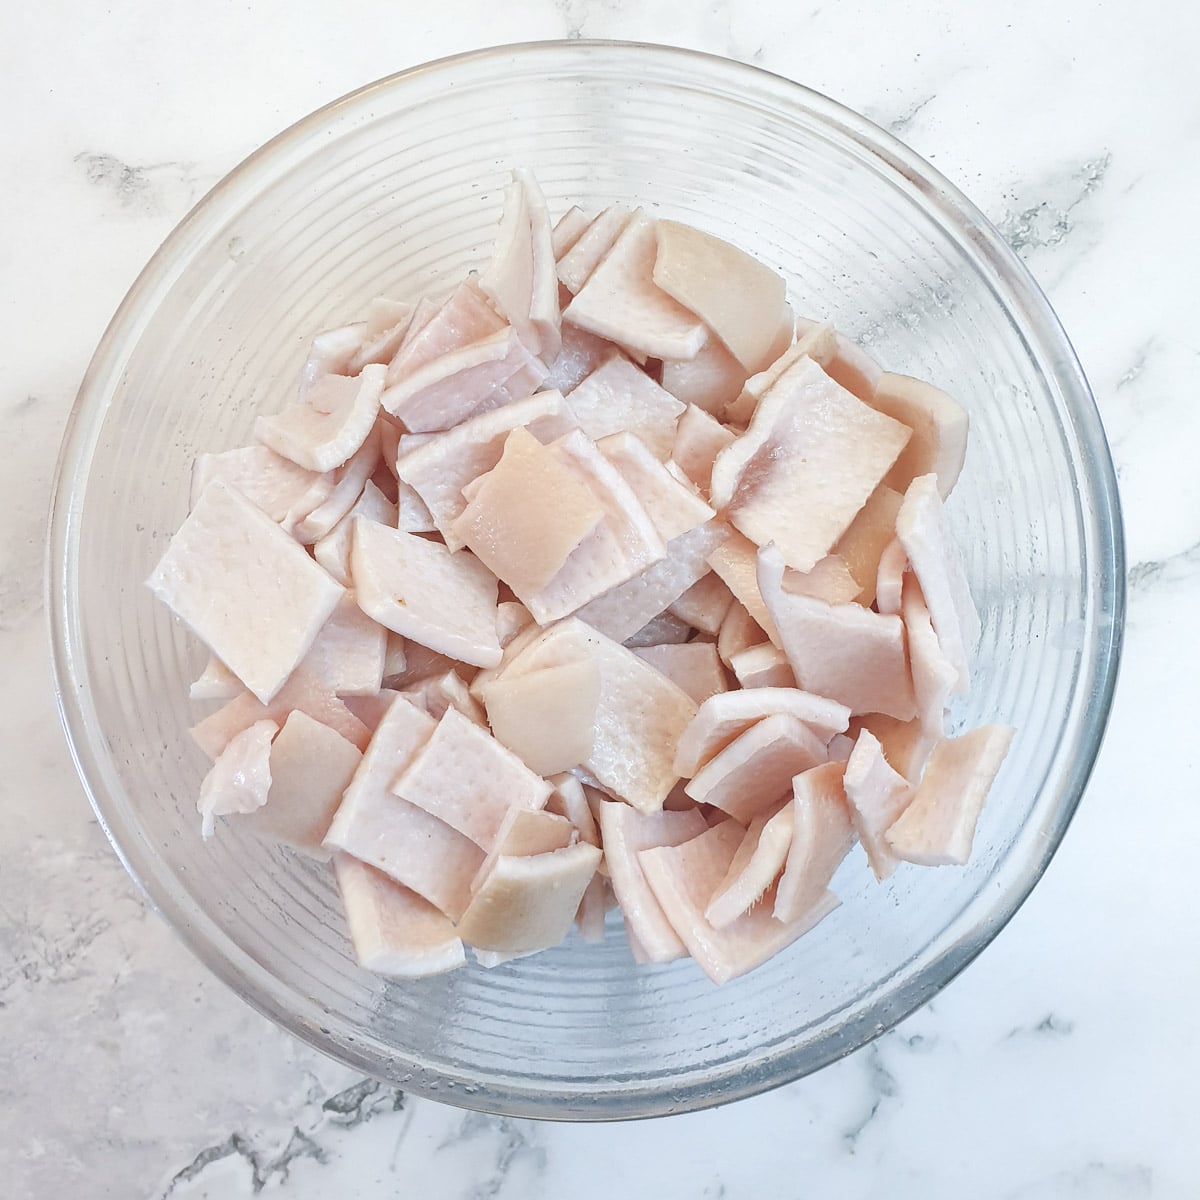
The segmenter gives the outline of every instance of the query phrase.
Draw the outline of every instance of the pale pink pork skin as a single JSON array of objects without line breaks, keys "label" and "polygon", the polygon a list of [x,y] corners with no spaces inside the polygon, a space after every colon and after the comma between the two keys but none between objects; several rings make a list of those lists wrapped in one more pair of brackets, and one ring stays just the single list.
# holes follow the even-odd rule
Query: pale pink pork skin
[{"label": "pale pink pork skin", "polygon": [[934,748],[910,805],[886,832],[888,847],[896,857],[922,865],[964,865],[969,859],[976,826],[989,791],[1013,740],[1013,728],[988,724],[956,738],[943,739]]},{"label": "pale pink pork skin", "polygon": [[399,453],[395,465],[400,482],[412,488],[431,516],[430,530],[437,529],[452,551],[464,546],[454,533],[454,524],[467,505],[461,489],[498,466],[509,435],[516,429],[524,427],[541,440],[551,440],[568,432],[575,424],[558,392],[548,390],[469,419],[450,430],[433,435]]},{"label": "pale pink pork skin", "polygon": [[629,223],[633,214],[623,206],[615,205],[600,211],[574,239],[571,244],[559,254],[556,268],[559,281],[572,296],[578,293],[604,258],[608,255],[618,238]]},{"label": "pale pink pork skin", "polygon": [[202,782],[197,803],[197,810],[202,818],[202,836],[207,839],[214,834],[216,817],[239,813],[250,813],[263,806],[267,801],[271,784],[270,759],[271,742],[279,728],[274,721],[264,719],[255,722],[234,736],[215,761]]},{"label": "pale pink pork skin", "polygon": [[711,805],[746,825],[786,794],[794,776],[826,760],[826,744],[807,726],[788,714],[774,714],[752,725],[711,758],[685,786],[686,793],[699,803]]},{"label": "pale pink pork skin", "polygon": [[634,653],[676,684],[697,703],[701,704],[712,696],[728,690],[728,682],[714,643],[692,642],[681,644],[658,644],[634,649]]},{"label": "pale pink pork skin", "polygon": [[825,745],[834,734],[848,729],[851,714],[847,707],[831,700],[792,688],[762,688],[750,690],[734,690],[711,697],[699,706],[694,717],[677,740],[673,766],[680,777],[691,778],[707,763],[753,725],[769,717],[783,715],[802,723]]},{"label": "pale pink pork skin", "polygon": [[323,376],[308,392],[303,403],[288,408],[273,416],[260,416],[255,422],[255,437],[275,452],[314,472],[323,473],[342,465],[358,450],[374,428],[379,409],[386,371],[383,365],[368,365],[354,378],[332,375]]},{"label": "pale pink pork skin", "polygon": [[952,537],[938,489],[937,477],[930,474],[915,479],[907,490],[897,515],[896,534],[904,548],[929,610],[931,620],[943,652],[957,672],[956,693],[966,692],[969,683],[969,659],[980,636],[980,623],[957,548]]},{"label": "pale pink pork skin", "polygon": [[851,809],[851,818],[872,870],[878,880],[883,881],[895,871],[898,860],[887,839],[887,833],[911,802],[914,794],[913,786],[887,763],[879,742],[869,731],[863,730],[859,735],[845,767],[843,779],[845,794]]},{"label": "pale pink pork skin", "polygon": [[580,427],[592,440],[597,442],[611,434],[633,434],[640,438],[657,458],[664,460],[670,456],[675,440],[677,422],[686,407],[622,354],[613,354],[610,358],[579,383],[566,397],[566,407]]},{"label": "pale pink pork skin", "polygon": [[906,427],[868,407],[830,378],[815,362],[805,356],[783,373],[762,397],[747,432],[721,452],[713,467],[711,501],[747,537],[760,546],[774,541],[789,566],[806,572],[831,551],[911,436]]},{"label": "pale pink pork skin", "polygon": [[527,169],[517,169],[505,191],[504,206],[492,260],[479,278],[479,286],[506,318],[530,352],[547,364],[557,355],[561,344],[558,287],[551,221],[544,197],[535,179]]},{"label": "pale pink pork skin", "polygon": [[639,856],[642,851],[655,847],[674,846],[705,833],[707,825],[699,810],[694,808],[681,812],[640,813],[623,803],[607,800],[599,805],[599,825],[613,889],[623,914],[631,943],[642,953],[641,961],[666,962],[683,956],[687,950],[664,913],[644,875]]},{"label": "pale pink pork skin", "polygon": [[782,650],[769,642],[750,647],[732,656],[728,665],[742,689],[753,689],[765,687],[780,688],[797,688],[795,678],[787,659]]},{"label": "pale pink pork skin", "polygon": [[728,242],[679,222],[659,219],[655,229],[657,248],[653,272],[654,283],[688,310],[698,315],[748,373],[759,371],[770,363],[786,304],[786,284],[782,277],[764,264]]},{"label": "pale pink pork skin", "polygon": [[211,481],[172,540],[146,584],[262,702],[269,701],[304,657],[345,590],[266,514],[220,479]]},{"label": "pale pink pork skin", "polygon": [[470,886],[485,858],[482,847],[423,809],[396,795],[391,785],[432,737],[438,723],[402,696],[396,696],[377,727],[326,834],[324,845],[332,851],[341,850],[379,869],[395,881],[411,888],[455,921],[470,903]]},{"label": "pale pink pork skin", "polygon": [[899,421],[912,430],[912,437],[884,481],[901,494],[915,478],[931,473],[936,476],[938,492],[944,500],[949,495],[958,479],[965,461],[969,422],[968,414],[952,397],[922,380],[884,371],[878,378],[870,403],[873,408]]},{"label": "pale pink pork skin", "polygon": [[239,819],[238,828],[248,830],[265,839],[281,843],[319,860],[328,860],[329,852],[322,844],[332,819],[362,757],[358,748],[340,734],[298,710],[291,711],[270,746],[270,782],[265,804]]},{"label": "pale pink pork skin", "polygon": [[689,404],[678,418],[672,454],[673,459],[706,498],[709,494],[713,464],[718,454],[735,440],[736,435],[714,417],[694,404]]},{"label": "pale pink pork skin", "polygon": [[463,834],[487,852],[493,850],[505,816],[513,808],[537,810],[545,806],[552,787],[488,732],[452,707],[447,709],[428,739],[392,783],[392,792]]},{"label": "pale pink pork skin", "polygon": [[728,404],[740,395],[750,372],[711,334],[694,358],[687,360],[668,360],[662,364],[662,386],[681,403],[693,405],[715,416],[721,415]]},{"label": "pale pink pork skin", "polygon": [[784,868],[775,892],[774,914],[781,922],[795,920],[819,901],[828,889],[834,874],[856,840],[844,786],[845,762],[831,761],[797,775],[793,781],[791,838]]},{"label": "pale pink pork skin", "polygon": [[362,968],[385,977],[404,979],[428,977],[453,970],[465,964],[465,951],[454,925],[446,915],[421,896],[348,854],[338,853],[333,856],[333,866],[356,960]]},{"label": "pale pink pork skin", "polygon": [[444,545],[360,519],[355,520],[351,558],[356,600],[365,613],[386,628],[457,660],[481,667],[495,666],[500,660],[501,651],[495,628],[497,593],[495,578],[478,560],[463,551],[453,555]]},{"label": "pale pink pork skin", "polygon": [[704,323],[660,288],[653,280],[656,256],[656,222],[641,212],[635,212],[563,313],[564,320],[614,342],[634,353],[662,359],[690,359],[700,352],[708,333]]},{"label": "pale pink pork skin", "polygon": [[734,598],[722,579],[713,572],[708,571],[669,606],[670,614],[701,633],[715,637],[719,632]]},{"label": "pale pink pork skin", "polygon": [[858,602],[868,607],[874,604],[880,560],[886,548],[894,538],[896,518],[902,499],[901,494],[880,483],[834,546],[834,553],[843,560],[859,587]]},{"label": "pale pink pork skin", "polygon": [[510,677],[504,673],[481,688],[488,721],[497,739],[540,775],[554,775],[580,765],[590,757],[594,743],[596,714],[600,698],[600,670],[595,660],[581,658]]},{"label": "pale pink pork skin", "polygon": [[788,801],[772,813],[760,815],[752,820],[725,875],[705,910],[705,918],[717,929],[726,927],[753,907],[775,883],[784,867],[793,838],[793,805]]},{"label": "pale pink pork skin", "polygon": [[724,821],[680,846],[649,849],[639,853],[639,862],[655,896],[679,938],[705,973],[716,983],[722,983],[752,970],[807,932],[838,905],[837,898],[827,891],[807,913],[791,923],[780,922],[772,916],[773,902],[764,901],[720,931],[713,928],[703,914],[743,839],[744,831],[736,821]]},{"label": "pale pink pork skin", "polygon": [[281,725],[292,711],[302,711],[314,719],[336,730],[361,750],[369,741],[370,731],[350,710],[343,699],[334,694],[301,665],[289,677],[269,703],[264,704],[244,688],[232,699],[194,725],[189,732],[199,747],[211,758],[216,758],[234,737],[255,722],[266,719]]},{"label": "pale pink pork skin", "polygon": [[501,855],[477,889],[457,926],[461,937],[474,947],[505,953],[530,953],[557,945],[568,934],[584,894],[595,875],[601,856],[601,850],[582,841],[563,849],[528,856]]},{"label": "pale pink pork skin", "polygon": [[487,968],[559,944],[575,923],[583,940],[603,940],[607,909],[618,903],[636,961],[662,963],[689,953],[716,982],[750,971],[837,906],[830,884],[856,839],[881,881],[904,859],[922,865],[965,863],[984,801],[1013,735],[1001,725],[946,739],[943,718],[952,691],[963,689],[980,626],[942,504],[963,467],[967,414],[931,384],[888,373],[833,327],[794,318],[781,276],[735,247],[692,228],[614,206],[593,218],[573,208],[554,226],[535,179],[519,169],[508,187],[491,263],[442,300],[376,298],[360,322],[317,335],[302,373],[297,404],[257,423],[262,444],[199,458],[193,471],[192,510],[149,583],[206,642],[211,657],[191,694],[223,703],[192,730],[213,763],[201,789],[202,833],[242,831],[333,862],[356,959],[366,970],[406,980],[475,963]]}]

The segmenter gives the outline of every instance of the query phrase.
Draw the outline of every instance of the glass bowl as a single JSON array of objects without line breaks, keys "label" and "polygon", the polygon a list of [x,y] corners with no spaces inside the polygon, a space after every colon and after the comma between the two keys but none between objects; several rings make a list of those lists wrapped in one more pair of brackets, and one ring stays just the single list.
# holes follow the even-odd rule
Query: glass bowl
[{"label": "glass bowl", "polygon": [[[982,215],[928,164],[863,118],[790,81],[717,57],[639,44],[565,42],[501,47],[425,65],[370,85],[299,122],[240,165],[190,213],[142,273],[112,322],[84,379],[63,446],[52,517],[49,592],[60,707],[79,771],[102,824],[136,882],[202,961],[254,1007],[324,1053],[416,1093],[491,1112],[569,1119],[627,1118],[690,1110],[749,1095],[809,1073],[871,1040],[934,995],[995,936],[1041,876],[1076,807],[1102,737],[1117,668],[1124,604],[1121,528],[1113,471],[1093,399],[1070,346],[1046,300]],[[949,505],[984,624],[973,691],[950,714],[956,728],[996,719],[1020,731],[979,826],[973,859],[965,869],[905,867],[879,887],[856,850],[834,882],[844,903],[814,931],[753,974],[717,989],[689,962],[635,968],[614,912],[603,945],[578,941],[529,959],[408,984],[386,982],[355,967],[328,869],[226,829],[202,842],[194,803],[207,763],[186,732],[196,718],[186,690],[207,656],[142,584],[186,510],[192,456],[249,441],[253,416],[289,396],[313,332],[356,318],[371,298],[444,290],[488,255],[510,167],[533,168],[555,213],[572,204],[638,203],[727,237],[785,273],[797,312],[830,318],[891,369],[931,379],[960,398],[973,420],[967,467]]]}]

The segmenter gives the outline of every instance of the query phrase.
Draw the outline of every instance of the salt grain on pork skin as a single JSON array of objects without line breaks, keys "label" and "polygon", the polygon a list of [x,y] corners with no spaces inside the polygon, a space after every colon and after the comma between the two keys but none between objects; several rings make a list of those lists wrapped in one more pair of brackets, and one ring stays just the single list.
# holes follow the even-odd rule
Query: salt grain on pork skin
[{"label": "salt grain on pork skin", "polygon": [[197,457],[189,513],[148,583],[209,648],[191,698],[220,703],[190,731],[212,763],[198,793],[203,835],[263,837],[332,865],[355,958],[365,970],[402,980],[509,961],[559,944],[574,924],[584,942],[604,940],[606,911],[617,904],[637,963],[664,963],[689,954],[716,983],[736,978],[794,941],[836,907],[835,878],[856,841],[881,881],[903,864],[965,864],[984,803],[1013,736],[998,724],[946,738],[945,708],[965,686],[980,627],[943,504],[965,462],[967,414],[934,385],[888,372],[833,326],[794,316],[780,274],[709,233],[620,206],[552,218],[536,180],[518,169],[507,187],[492,261],[444,297],[375,298],[359,320],[316,335],[293,399],[255,425],[258,444]]}]

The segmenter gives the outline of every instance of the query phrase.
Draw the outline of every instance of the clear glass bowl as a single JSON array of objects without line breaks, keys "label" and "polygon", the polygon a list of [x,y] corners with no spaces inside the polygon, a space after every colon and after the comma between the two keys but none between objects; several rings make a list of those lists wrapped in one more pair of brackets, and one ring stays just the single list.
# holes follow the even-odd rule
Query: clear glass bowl
[{"label": "clear glass bowl", "polygon": [[[925,162],[864,119],[795,83],[726,60],[646,45],[567,42],[498,48],[438,62],[375,83],[301,121],[246,161],[197,205],[146,268],[112,322],[83,382],[64,444],[54,504],[49,589],[61,710],[79,770],[101,821],[134,879],[202,961],[261,1012],[331,1056],[417,1093],[469,1107],[548,1118],[609,1119],[678,1112],[743,1097],[806,1074],[866,1043],[934,995],[996,935],[1042,874],[1079,801],[1106,722],[1118,660],[1124,604],[1121,528],[1112,466],[1092,397],[1065,335],[1043,296],[982,215]],[[248,441],[254,414],[290,394],[312,332],[353,319],[376,294],[405,297],[446,288],[488,254],[509,168],[533,167],[554,210],[624,201],[693,222],[747,248],[785,274],[798,312],[831,318],[889,368],[935,380],[971,410],[968,464],[950,506],[984,624],[973,691],[951,714],[956,727],[999,719],[1019,728],[965,869],[903,869],[881,888],[855,852],[835,881],[844,904],[811,934],[752,975],[717,989],[690,963],[634,967],[614,913],[603,945],[568,944],[530,959],[411,984],[386,983],[355,968],[328,871],[225,829],[207,845],[200,838],[194,800],[207,763],[186,732],[196,716],[185,697],[205,655],[141,584],[185,512],[192,456]]]}]

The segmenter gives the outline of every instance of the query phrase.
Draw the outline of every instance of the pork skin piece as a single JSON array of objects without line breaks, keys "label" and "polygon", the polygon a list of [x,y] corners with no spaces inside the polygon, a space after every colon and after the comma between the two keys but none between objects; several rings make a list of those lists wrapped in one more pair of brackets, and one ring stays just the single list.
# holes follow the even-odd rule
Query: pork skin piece
[{"label": "pork skin piece", "polygon": [[954,691],[964,693],[969,685],[969,661],[980,635],[980,623],[956,544],[952,536],[937,487],[937,477],[931,474],[916,478],[906,492],[897,515],[896,533],[904,548],[929,610],[931,620],[944,653],[959,674]]},{"label": "pork skin piece", "polygon": [[365,614],[355,601],[353,593],[348,591],[341,600],[316,637],[302,664],[322,686],[339,695],[371,695],[382,687],[388,631]]},{"label": "pork skin piece", "polygon": [[147,581],[149,587],[262,702],[269,701],[304,657],[345,590],[266,514],[219,478],[208,484]]},{"label": "pork skin piece", "polygon": [[590,601],[642,573],[645,569],[666,557],[666,546],[637,497],[621,475],[581,430],[557,439],[549,448],[591,491],[604,508],[605,517],[578,546],[550,582],[538,592],[519,597],[543,626],[574,612]]},{"label": "pork skin piece", "polygon": [[726,927],[754,906],[775,883],[784,867],[792,841],[793,829],[793,803],[789,800],[773,813],[760,815],[750,823],[725,875],[705,910],[705,917],[717,930]]},{"label": "pork skin piece", "polygon": [[580,903],[600,861],[601,851],[583,841],[566,848],[531,856],[501,855],[475,893],[469,906],[458,923],[458,934],[473,947],[506,953],[529,953],[557,945],[569,932]]},{"label": "pork skin piece", "polygon": [[783,921],[793,920],[817,903],[827,890],[835,872],[856,840],[843,782],[845,763],[831,761],[802,773],[793,780],[792,835],[783,872],[775,892],[774,916]]},{"label": "pork skin piece", "polygon": [[357,603],[372,619],[406,638],[465,663],[482,667],[497,666],[502,655],[496,632],[497,585],[494,576],[476,558],[465,552],[452,553],[443,545],[357,518],[354,527],[351,561]]},{"label": "pork skin piece", "polygon": [[435,432],[450,429],[468,418],[532,395],[545,377],[546,368],[527,348],[514,328],[507,326],[481,339],[447,353],[406,374],[383,391],[379,404],[411,432]]},{"label": "pork skin piece", "polygon": [[946,703],[957,681],[958,673],[942,649],[941,644],[932,626],[928,609],[915,578],[910,575],[903,584],[902,616],[905,623],[910,664],[917,710],[917,718],[933,740],[938,740],[943,734]]},{"label": "pork skin piece", "polygon": [[783,348],[778,356],[763,370],[750,376],[737,399],[727,404],[722,418],[727,424],[748,427],[762,397],[784,373],[802,358],[809,357],[824,369],[834,360],[837,350],[836,333],[830,325],[806,324],[806,329],[796,340]]},{"label": "pork skin piece", "polygon": [[718,575],[710,570],[669,606],[669,613],[701,632],[715,637],[719,632],[723,621],[729,610],[733,598],[728,588]]},{"label": "pork skin piece", "polygon": [[628,931],[635,937],[646,962],[666,962],[684,956],[686,950],[661,908],[644,876],[638,856],[641,851],[659,846],[674,846],[705,833],[707,826],[698,808],[679,812],[663,811],[644,815],[621,801],[601,801],[599,805],[599,823],[609,876]]},{"label": "pork skin piece", "polygon": [[525,429],[519,427],[508,434],[498,463],[480,479],[480,487],[451,527],[456,539],[464,543],[490,571],[505,582],[522,601],[546,588],[571,555],[605,518],[605,509],[589,487],[559,457]]},{"label": "pork skin piece", "polygon": [[752,726],[768,717],[780,714],[789,716],[806,725],[824,745],[835,733],[846,731],[851,717],[848,708],[834,701],[791,688],[771,688],[729,691],[712,697],[699,706],[695,716],[679,738],[673,766],[680,777],[691,778],[706,764]]},{"label": "pork skin piece", "polygon": [[657,245],[653,271],[653,282],[682,306],[700,317],[748,373],[760,371],[770,363],[786,301],[786,283],[780,275],[747,253],[717,237],[676,221],[658,220],[655,231]]},{"label": "pork skin piece", "polygon": [[546,777],[583,764],[592,753],[596,712],[600,697],[600,674],[598,665],[590,659],[580,659],[510,677],[503,673],[484,687],[482,692],[490,726],[496,739],[519,757],[533,771]]},{"label": "pork skin piece", "polygon": [[634,214],[563,313],[564,320],[640,354],[662,359],[692,359],[700,350],[708,333],[703,322],[660,289],[653,280],[656,251],[656,222],[640,211]]},{"label": "pork skin piece", "polygon": [[718,454],[734,440],[736,435],[698,406],[690,403],[678,419],[672,458],[705,497],[709,494],[713,464]]},{"label": "pork skin piece", "polygon": [[745,832],[735,821],[724,821],[682,845],[643,850],[638,858],[656,897],[673,928],[706,975],[718,985],[756,968],[809,930],[837,906],[839,900],[828,892],[797,920],[785,924],[772,917],[773,897],[767,898],[724,929],[716,931],[703,915],[718,883],[724,877]]},{"label": "pork skin piece", "polygon": [[825,743],[806,725],[789,715],[776,713],[752,725],[711,758],[685,786],[685,792],[699,803],[713,805],[745,825],[780,801],[790,791],[792,777],[825,761],[827,756]]},{"label": "pork skin piece", "polygon": [[268,840],[289,846],[319,860],[328,860],[329,852],[322,844],[334,815],[362,757],[360,750],[337,732],[298,710],[290,712],[270,747],[270,783],[266,804],[243,817],[238,826]]},{"label": "pork skin piece", "polygon": [[749,373],[718,339],[710,335],[695,357],[689,360],[668,360],[663,363],[662,386],[682,403],[694,405],[715,417],[722,416],[727,405],[737,399],[745,384]]},{"label": "pork skin piece", "polygon": [[202,819],[202,835],[206,840],[214,834],[216,816],[253,812],[267,802],[272,780],[269,761],[271,741],[280,727],[273,721],[264,719],[253,723],[233,737],[215,761],[202,782],[196,807]]},{"label": "pork skin piece", "polygon": [[701,498],[692,484],[674,464],[658,460],[640,438],[628,431],[607,436],[597,443],[598,449],[618,471],[635,494],[663,541],[667,542],[712,520],[715,516],[714,510]]},{"label": "pork skin piece", "polygon": [[576,777],[567,771],[548,778],[554,789],[548,799],[545,811],[561,815],[571,822],[580,839],[597,846],[601,845],[600,837],[594,814],[582,784]]},{"label": "pork skin piece", "polygon": [[710,554],[708,561],[714,572],[722,579],[737,601],[741,603],[774,644],[780,645],[780,636],[765,601],[758,582],[758,546],[734,529],[728,538]]},{"label": "pork skin piece", "polygon": [[782,650],[769,642],[743,650],[731,657],[730,667],[743,690],[767,687],[778,688],[796,688],[795,678],[787,659]]},{"label": "pork skin piece", "polygon": [[359,500],[367,482],[380,464],[379,436],[376,428],[351,458],[333,473],[333,485],[327,497],[300,519],[295,521],[292,528],[293,536],[304,545],[311,545],[331,532]]},{"label": "pork skin piece", "polygon": [[511,324],[531,353],[548,363],[557,355],[560,347],[560,317],[553,234],[548,210],[540,187],[528,169],[518,168],[513,171],[512,181],[505,189],[503,210],[492,259],[479,278],[479,286]]},{"label": "pork skin piece", "polygon": [[399,979],[424,978],[453,970],[465,964],[465,950],[452,922],[443,912],[416,893],[348,854],[338,853],[333,856],[333,867],[356,960],[361,968],[381,976]]},{"label": "pork skin piece", "polygon": [[571,206],[552,227],[552,246],[556,262],[576,243],[579,238],[592,224],[592,219],[577,206]]},{"label": "pork skin piece", "polygon": [[290,533],[296,523],[327,498],[333,487],[332,477],[308,470],[264,445],[258,444],[220,452],[200,454],[193,462],[190,505],[193,509],[205,487],[213,478],[220,478]]},{"label": "pork skin piece", "polygon": [[368,365],[375,364],[387,365],[394,356],[407,333],[416,312],[416,305],[379,296],[370,303],[362,328],[360,345],[349,361],[345,373],[352,376],[357,375]]},{"label": "pork skin piece", "polygon": [[619,433],[629,433],[639,437],[657,458],[664,460],[670,456],[674,444],[677,420],[686,407],[622,354],[615,353],[570,391],[566,404],[581,429],[594,441]]},{"label": "pork skin piece", "polygon": [[340,583],[346,587],[351,587],[350,556],[354,518],[359,517],[393,528],[397,527],[398,517],[397,505],[391,503],[373,482],[367,480],[361,495],[344,517],[324,536],[313,544],[313,557]]},{"label": "pork skin piece", "polygon": [[561,337],[561,347],[558,354],[548,366],[548,371],[542,382],[543,390],[556,389],[564,395],[571,393],[579,384],[613,356],[624,353],[616,344],[567,323],[562,326]]},{"label": "pork skin piece", "polygon": [[879,565],[882,554],[895,535],[895,523],[902,496],[884,483],[878,486],[835,545],[833,553],[842,558],[859,587],[858,602],[867,608],[874,604]]},{"label": "pork skin piece", "polygon": [[768,640],[766,633],[753,619],[741,602],[733,598],[717,636],[718,653],[724,663],[728,666],[736,655],[749,648],[760,644]]},{"label": "pork skin piece", "polygon": [[581,232],[570,247],[559,256],[556,266],[558,279],[572,296],[579,292],[600,263],[608,254],[632,217],[631,211],[618,204],[602,210]]},{"label": "pork skin piece", "polygon": [[318,682],[302,664],[288,679],[267,705],[245,690],[191,728],[191,736],[210,758],[217,758],[232,738],[258,720],[268,719],[281,725],[291,711],[299,710],[340,733],[360,749],[365,748],[371,733],[338,696]]},{"label": "pork skin piece", "polygon": [[460,918],[470,900],[470,885],[484,859],[484,851],[467,837],[394,793],[391,786],[432,736],[438,723],[402,696],[396,696],[379,723],[326,834],[324,845],[331,850],[342,850],[376,868],[429,901],[454,921]]},{"label": "pork skin piece", "polygon": [[396,469],[399,480],[413,489],[427,508],[435,528],[439,529],[451,550],[462,549],[462,543],[455,537],[454,524],[468,504],[461,491],[468,484],[491,471],[500,461],[508,436],[517,428],[525,427],[542,441],[548,433],[551,440],[568,432],[575,425],[557,391],[543,391],[527,398],[469,419],[452,429],[432,435],[411,449],[405,448],[397,458]]},{"label": "pork skin piece", "polygon": [[485,883],[497,860],[501,855],[524,856],[546,853],[569,846],[578,840],[575,828],[567,818],[544,809],[534,810],[511,808],[505,814],[494,839],[493,844],[473,882],[472,891],[476,890]]},{"label": "pork skin piece", "polygon": [[255,437],[277,453],[314,472],[323,473],[342,465],[360,448],[374,428],[379,409],[386,369],[383,365],[368,365],[355,379],[332,375],[324,376],[309,390],[302,404],[292,406],[275,415],[259,416],[254,425]]},{"label": "pork skin piece", "polygon": [[878,711],[905,721],[916,715],[915,701],[907,659],[904,625],[899,616],[879,614],[855,604],[832,605],[811,597],[791,594],[771,587],[764,573],[764,597],[774,617],[784,650],[800,688],[845,704],[854,714]]},{"label": "pork skin piece", "polygon": [[969,859],[977,823],[992,784],[1011,745],[1014,729],[990,724],[958,737],[941,740],[934,748],[912,802],[888,830],[885,838],[892,853],[904,860],[922,865],[964,865]]},{"label": "pork skin piece", "polygon": [[395,794],[450,826],[479,845],[486,852],[492,851],[504,817],[511,808],[542,809],[553,788],[489,733],[452,707],[445,712],[432,735],[394,780],[392,788]]},{"label": "pork skin piece", "polygon": [[682,644],[663,644],[636,648],[633,652],[677,685],[698,705],[712,696],[728,690],[728,684],[714,643],[693,642]]},{"label": "pork skin piece", "polygon": [[952,397],[927,382],[891,372],[882,372],[869,403],[874,408],[912,429],[912,438],[883,481],[902,495],[914,479],[930,473],[936,475],[938,491],[943,500],[949,495],[958,479],[965,461],[969,424],[968,413]]},{"label": "pork skin piece", "polygon": [[480,727],[487,729],[487,720],[479,703],[472,695],[460,675],[454,669],[439,675],[426,677],[401,689],[401,693],[436,720],[441,720],[448,708],[453,708]]},{"label": "pork skin piece", "polygon": [[577,619],[569,618],[543,631],[512,660],[508,670],[522,671],[590,658],[599,666],[601,684],[592,752],[582,766],[602,787],[645,813],[659,810],[679,778],[671,766],[677,740],[696,713],[697,706],[681,689],[631,652]]},{"label": "pork skin piece", "polygon": [[603,594],[577,610],[575,615],[614,640],[623,642],[633,637],[709,571],[708,556],[727,535],[727,528],[714,520],[673,537],[667,544],[665,557],[633,578]]},{"label": "pork skin piece", "polygon": [[911,784],[888,764],[878,740],[866,729],[859,734],[845,767],[843,782],[846,797],[851,809],[851,819],[873,872],[881,883],[895,871],[898,860],[885,835],[912,801],[914,794]]},{"label": "pork skin piece", "polygon": [[395,386],[422,368],[442,357],[504,330],[507,324],[491,305],[474,278],[468,278],[439,306],[422,301],[414,315],[406,336],[388,366],[384,389]]},{"label": "pork skin piece", "polygon": [[711,501],[752,541],[761,546],[774,541],[788,565],[803,573],[831,551],[910,438],[907,428],[867,406],[835,382],[812,360],[804,357],[788,368],[762,397],[747,432],[720,453],[713,467]]}]

